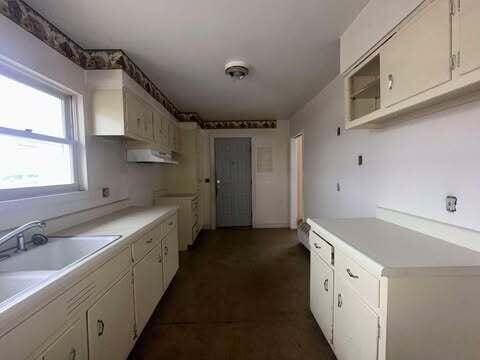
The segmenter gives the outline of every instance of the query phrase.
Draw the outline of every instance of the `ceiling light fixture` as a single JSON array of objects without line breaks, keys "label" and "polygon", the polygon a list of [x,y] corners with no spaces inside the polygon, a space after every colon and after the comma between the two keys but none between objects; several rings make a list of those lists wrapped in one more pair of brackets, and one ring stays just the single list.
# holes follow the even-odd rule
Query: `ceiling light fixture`
[{"label": "ceiling light fixture", "polygon": [[232,78],[240,80],[246,77],[249,73],[249,68],[248,64],[243,61],[236,60],[238,61],[231,61],[226,63],[225,68],[225,74]]}]

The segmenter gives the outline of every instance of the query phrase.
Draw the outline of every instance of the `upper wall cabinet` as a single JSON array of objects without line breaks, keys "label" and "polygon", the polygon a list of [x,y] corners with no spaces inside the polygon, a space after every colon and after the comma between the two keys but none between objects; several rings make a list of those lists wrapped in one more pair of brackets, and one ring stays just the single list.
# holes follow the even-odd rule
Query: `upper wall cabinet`
[{"label": "upper wall cabinet", "polygon": [[476,0],[426,0],[418,9],[400,24],[398,30],[383,44],[347,75],[345,79],[346,99],[346,128],[356,128],[377,127],[386,121],[402,115],[418,113],[420,109],[423,113],[469,101],[478,97],[474,92],[480,88],[480,43],[477,38],[480,31],[480,2]]},{"label": "upper wall cabinet", "polygon": [[451,44],[451,27],[450,4],[449,0],[437,0],[419,14],[405,27],[398,32],[380,51],[381,65],[382,103],[386,108],[411,97],[445,83],[451,80],[450,54]]},{"label": "upper wall cabinet", "polygon": [[472,71],[480,69],[480,41],[479,37],[480,31],[480,1],[476,0],[457,0],[457,6],[456,10],[458,14],[459,27],[458,38],[458,53],[456,54],[458,67],[460,75],[465,75],[471,73]]},{"label": "upper wall cabinet", "polygon": [[93,127],[94,135],[103,136],[123,136],[144,145],[148,144],[153,147],[159,147],[165,150],[178,151],[179,149],[177,124],[171,115],[154,100],[149,101],[149,95],[120,70],[111,70],[99,71],[89,71],[87,76],[89,89],[91,94]]}]

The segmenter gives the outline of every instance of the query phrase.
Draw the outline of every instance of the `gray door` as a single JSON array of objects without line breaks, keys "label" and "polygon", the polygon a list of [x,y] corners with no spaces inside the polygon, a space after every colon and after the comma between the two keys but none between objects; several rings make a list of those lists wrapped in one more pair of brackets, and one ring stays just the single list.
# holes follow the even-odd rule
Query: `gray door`
[{"label": "gray door", "polygon": [[217,138],[215,141],[215,160],[216,182],[216,223],[218,227],[251,226],[252,222],[251,197],[251,142],[250,138]]}]

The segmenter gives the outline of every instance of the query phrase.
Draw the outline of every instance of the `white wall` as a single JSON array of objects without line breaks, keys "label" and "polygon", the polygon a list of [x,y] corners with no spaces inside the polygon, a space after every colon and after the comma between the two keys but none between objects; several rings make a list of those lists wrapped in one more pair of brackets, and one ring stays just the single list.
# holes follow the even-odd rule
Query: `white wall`
[{"label": "white wall", "polygon": [[[305,160],[305,205],[306,217],[346,217],[373,216],[376,205],[447,223],[480,231],[480,168],[478,164],[480,156],[480,121],[480,102],[471,103],[409,121],[402,121],[379,130],[350,130],[337,137],[335,133],[336,126],[343,126],[344,119],[343,82],[340,76],[291,118],[291,136],[303,130],[305,134],[304,156]],[[445,211],[445,196],[451,194],[459,198],[458,211],[453,214]],[[356,154],[365,155],[365,165],[361,167],[356,166]],[[334,186],[338,178],[343,189],[338,194]]]},{"label": "white wall", "polygon": [[[343,131],[344,118],[343,81],[339,76],[332,82],[325,89],[293,116],[290,122],[290,136],[304,132],[304,150],[303,154],[304,162],[304,211],[306,217],[352,217],[373,215],[375,209],[372,194],[372,185],[370,181],[373,167],[370,158],[370,145],[368,139],[368,133],[364,131],[352,132]],[[360,153],[367,159],[362,167],[356,166],[356,158]],[[342,127],[342,133],[340,137],[336,135],[337,127]],[[340,192],[337,191],[337,182],[340,182]]]},{"label": "white wall", "polygon": [[[14,226],[35,218],[47,219],[104,205],[128,198],[135,204],[152,204],[152,191],[163,187],[163,179],[164,169],[157,165],[147,165],[127,164],[124,160],[124,147],[121,140],[106,139],[90,136],[86,136],[85,142],[88,180],[88,191],[72,194],[4,203],[0,203],[0,230]],[[88,114],[88,95],[86,91],[85,71],[3,16],[0,16],[0,55],[4,60],[8,59],[34,71],[36,76],[47,78],[57,83],[62,87],[75,93],[77,98],[86,103],[80,109],[80,116],[85,117],[87,126],[87,133],[90,125]],[[111,196],[107,199],[102,198],[100,189],[105,186],[110,187]]]},{"label": "white wall", "polygon": [[[259,173],[257,169],[256,158],[253,165],[255,173],[255,185],[254,183],[255,196],[254,222],[256,227],[288,227],[289,219],[289,191],[288,187],[289,181],[289,121],[285,120],[278,120],[276,129],[215,130],[208,130],[209,135],[236,136],[248,135],[255,137],[255,147],[261,147],[268,146],[273,148],[273,172],[269,173]],[[211,179],[212,193],[214,189],[214,179]]]}]

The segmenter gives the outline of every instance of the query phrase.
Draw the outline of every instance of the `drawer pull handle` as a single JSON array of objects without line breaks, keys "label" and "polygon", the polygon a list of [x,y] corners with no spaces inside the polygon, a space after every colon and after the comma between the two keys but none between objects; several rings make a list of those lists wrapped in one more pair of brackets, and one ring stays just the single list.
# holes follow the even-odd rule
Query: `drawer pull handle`
[{"label": "drawer pull handle", "polygon": [[340,308],[342,307],[343,303],[341,294],[338,294],[337,306]]},{"label": "drawer pull handle", "polygon": [[101,320],[97,320],[97,332],[98,336],[102,336],[104,332],[104,328],[105,326],[103,321]]},{"label": "drawer pull handle", "polygon": [[324,282],[324,288],[327,293],[328,291],[328,279],[325,279]]},{"label": "drawer pull handle", "polygon": [[348,274],[351,278],[358,279],[359,277],[359,276],[352,273],[350,269],[346,268],[348,269],[346,270]]},{"label": "drawer pull handle", "polygon": [[172,221],[168,223],[168,226],[172,226],[173,225],[173,221]]},{"label": "drawer pull handle", "polygon": [[314,243],[315,248],[320,249],[321,249],[321,247],[318,243]]},{"label": "drawer pull handle", "polygon": [[69,355],[69,359],[72,360],[76,360],[76,355],[77,353],[75,348],[72,348]]},{"label": "drawer pull handle", "polygon": [[148,244],[151,244],[153,242],[153,238],[151,238],[145,242]]}]

